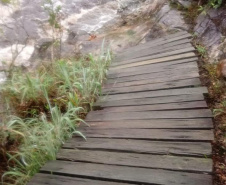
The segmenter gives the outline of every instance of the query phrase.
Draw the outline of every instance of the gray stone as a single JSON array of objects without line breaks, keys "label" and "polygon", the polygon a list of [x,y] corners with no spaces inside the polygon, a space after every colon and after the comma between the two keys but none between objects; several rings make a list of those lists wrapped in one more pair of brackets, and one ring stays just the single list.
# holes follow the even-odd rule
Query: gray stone
[{"label": "gray stone", "polygon": [[[151,25],[145,22],[151,22],[147,19],[137,22],[138,18],[145,18],[154,13],[167,0],[122,0],[118,1],[114,0],[63,0],[65,1],[58,0],[61,3],[62,11],[61,15],[62,19],[61,23],[63,30],[62,45],[61,49],[62,55],[66,57],[76,55],[79,53],[97,52],[101,47],[102,42],[105,37],[106,43],[111,43],[111,47],[114,52],[138,43],[144,36]],[[17,43],[21,45],[25,45],[28,37],[33,43],[35,42],[35,50],[29,59],[32,61],[44,60],[49,58],[49,47],[53,41],[48,38],[52,38],[52,31],[48,21],[48,14],[44,11],[43,4],[43,0],[37,0],[33,1],[29,0],[19,0],[18,6],[11,6],[7,12],[7,6],[0,4],[0,15],[5,22],[0,22],[1,27],[4,29],[4,36],[0,40],[0,50],[4,51],[12,45],[12,44]],[[135,30],[133,37],[127,34],[127,30]],[[98,37],[91,41],[89,34],[94,34]],[[10,55],[5,55],[4,60],[10,60]],[[28,55],[26,53],[26,60],[20,59],[21,61],[31,63],[27,61]],[[3,60],[0,55],[0,61]]]},{"label": "gray stone", "polygon": [[220,59],[224,57],[226,53],[225,45],[226,41],[225,39],[226,31],[226,8],[222,8],[220,9],[211,9],[205,14],[200,14],[197,19],[196,21],[196,25],[194,29],[195,33],[197,34],[197,38],[199,42],[200,42],[208,49],[208,53],[211,61],[219,60]]},{"label": "gray stone", "polygon": [[185,8],[189,8],[191,5],[193,1],[194,0],[175,0],[171,1],[174,2],[178,3]]},{"label": "gray stone", "polygon": [[189,27],[186,23],[183,16],[180,11],[179,11],[175,9],[171,8],[169,4],[165,4],[157,14],[156,18],[159,24],[161,24],[168,29],[181,30],[188,30],[189,28]]}]

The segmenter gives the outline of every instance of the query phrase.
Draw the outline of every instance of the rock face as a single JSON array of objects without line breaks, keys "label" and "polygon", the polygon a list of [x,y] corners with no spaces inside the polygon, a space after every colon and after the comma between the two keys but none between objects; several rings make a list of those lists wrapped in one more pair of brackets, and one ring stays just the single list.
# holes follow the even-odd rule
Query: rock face
[{"label": "rock face", "polygon": [[[55,53],[61,54],[61,57],[72,57],[90,52],[94,53],[98,53],[101,47],[103,41],[105,38],[105,48],[110,45],[111,49],[116,52],[134,45],[140,42],[145,42],[157,37],[165,35],[169,32],[174,32],[180,30],[189,30],[190,26],[186,24],[183,16],[179,10],[171,7],[169,1],[165,0],[71,0],[52,0],[57,4],[61,6],[60,21],[63,31],[61,37],[61,45],[54,48]],[[48,22],[49,16],[43,7],[45,0],[18,0],[17,4],[0,4],[0,67],[10,63],[14,60],[16,66],[22,65],[26,67],[28,66],[35,67],[40,61],[49,60],[51,57],[51,46],[54,42],[52,34],[52,30]],[[212,60],[219,59],[226,57],[226,41],[224,37],[226,32],[226,8],[216,10],[214,9],[207,12],[207,15],[200,14],[197,19],[194,31],[197,33],[199,41],[203,43],[208,49]],[[192,1],[190,0],[173,0],[185,7],[189,7]]]},{"label": "rock face", "polygon": [[[82,53],[97,52],[100,48],[104,38],[107,45],[110,45],[114,52],[138,43],[148,32],[152,24],[152,20],[150,20],[150,15],[158,10],[166,0],[79,0],[53,0],[54,3],[61,6],[60,21],[63,31],[61,41],[61,46],[57,53],[61,52],[61,57],[72,57]],[[0,24],[1,28],[0,49],[0,61],[4,61],[9,63],[16,56],[15,65],[23,65],[28,66],[35,61],[44,60],[50,58],[50,52],[49,47],[52,43],[52,30],[48,22],[49,16],[43,7],[45,0],[37,0],[33,1],[29,0],[18,0],[17,4],[0,4]],[[90,36],[91,33],[94,37]]]},{"label": "rock face", "polygon": [[198,37],[198,40],[207,48],[209,52],[210,62],[213,62],[217,60],[222,60],[220,59],[226,58],[226,38],[225,40],[226,32],[226,7],[218,9],[212,9],[208,11],[206,15],[202,14],[199,15],[196,21],[196,25],[194,29],[194,30]]},{"label": "rock face", "polygon": [[156,21],[160,24],[161,24],[168,29],[184,30],[188,30],[189,28],[189,27],[184,20],[184,18],[180,11],[177,10],[170,7],[169,3],[166,3],[157,14],[156,19]]}]

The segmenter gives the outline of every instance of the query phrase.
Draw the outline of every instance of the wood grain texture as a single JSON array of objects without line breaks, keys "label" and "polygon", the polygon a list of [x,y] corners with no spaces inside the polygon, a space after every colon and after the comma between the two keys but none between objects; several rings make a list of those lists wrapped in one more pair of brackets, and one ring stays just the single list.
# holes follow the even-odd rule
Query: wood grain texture
[{"label": "wood grain texture", "polygon": [[[120,100],[139,99],[144,98],[163,97],[169,96],[190,95],[194,95],[194,97],[199,96],[204,96],[201,94],[205,94],[209,92],[208,91],[206,87],[197,87],[195,88],[189,88],[177,89],[163,90],[148,92],[141,92],[131,93],[116,95],[107,95],[103,97],[100,97],[98,101],[97,100],[97,104],[101,102],[107,102]],[[202,100],[204,99],[200,99],[198,100]]]},{"label": "wood grain texture", "polygon": [[[111,68],[109,68],[108,73],[108,75],[116,74],[120,73],[129,72],[140,70],[143,70],[148,68],[150,70],[158,70],[163,68],[167,69],[171,67],[173,67],[175,68],[179,66],[184,65],[182,66],[189,65],[191,63],[197,62],[198,58],[196,57],[193,57],[189,58],[176,60],[160,63],[152,64],[148,64],[144,66],[137,66],[126,69],[111,70]],[[149,71],[152,72],[154,71]]]},{"label": "wood grain texture", "polygon": [[168,142],[160,141],[141,140],[131,139],[120,139],[98,138],[87,138],[87,141],[81,138],[72,138],[63,145],[63,148],[80,149],[93,150],[112,151],[116,151],[134,153],[152,154],[165,155],[191,156],[200,157],[207,156],[207,157],[211,156],[212,152],[211,144],[210,143],[198,142],[178,142],[166,141]]},{"label": "wood grain texture", "polygon": [[[161,104],[174,103],[185,102],[200,101],[204,100],[204,96],[201,94],[199,95],[183,95],[171,96],[167,96],[147,98],[128,99],[124,100],[119,100],[103,101],[95,104],[94,106],[97,110],[100,107],[112,107],[127,106],[146,105],[150,105]],[[130,94],[127,95],[130,96]],[[149,93],[150,95],[150,92]]]},{"label": "wood grain texture", "polygon": [[70,177],[63,176],[50,174],[39,173],[37,174],[36,174],[28,184],[29,185],[66,185],[128,185],[130,184],[124,183],[111,182],[96,180],[86,179],[82,178]]},{"label": "wood grain texture", "polygon": [[135,119],[133,120],[140,119],[170,119],[179,118],[177,119],[184,118],[188,118],[186,119],[193,118],[211,118],[213,117],[211,111],[208,109],[197,109],[195,110],[182,110],[162,111],[153,111],[133,112],[125,112],[121,113],[117,112],[110,112],[92,111],[90,112],[87,117],[86,120],[97,121],[103,121],[120,120],[124,120]]},{"label": "wood grain texture", "polygon": [[164,82],[155,84],[148,84],[131,86],[127,87],[123,87],[117,88],[118,87],[107,88],[103,88],[102,93],[103,94],[118,94],[136,92],[141,92],[159,90],[169,89],[182,88],[196,86],[200,86],[201,84],[201,80],[200,82],[199,78],[193,78],[191,79],[177,80],[168,82]]},{"label": "wood grain texture", "polygon": [[[123,72],[123,73],[119,71],[119,72],[111,74],[108,75],[107,78],[114,78],[128,76],[132,76],[142,74],[153,74],[162,72],[166,73],[165,72],[173,71],[176,73],[177,73],[185,69],[192,71],[195,67],[197,70],[197,62],[195,61],[191,62],[189,62],[176,65],[165,66],[161,67],[153,67],[152,65],[148,65],[131,68],[129,68]],[[110,70],[109,73],[111,72]]]},{"label": "wood grain texture", "polygon": [[131,59],[139,58],[141,57],[153,55],[165,52],[168,52],[183,48],[189,47],[193,46],[190,43],[190,39],[184,39],[175,42],[167,43],[169,44],[160,45],[153,47],[149,47],[144,49],[140,49],[136,51],[128,52],[121,55],[120,54],[120,58],[117,58],[116,62],[125,61]]},{"label": "wood grain texture", "polygon": [[111,165],[96,164],[80,162],[56,161],[53,161],[47,163],[41,170],[41,172],[48,172],[53,174],[62,175],[66,174],[72,176],[87,177],[91,177],[96,179],[115,180],[113,181],[125,182],[151,184],[157,184],[178,185],[182,185],[186,184],[191,185],[212,185],[211,177],[210,175],[190,173],[161,170],[142,168],[131,167]]},{"label": "wood grain texture", "polygon": [[206,102],[204,101],[192,101],[190,102],[169,103],[158,104],[148,105],[142,105],[137,104],[133,106],[110,107],[106,107],[102,110],[102,109],[101,106],[96,108],[94,106],[94,110],[101,110],[103,112],[138,112],[147,111],[164,110],[178,110],[195,109],[208,108]]},{"label": "wood grain texture", "polygon": [[214,138],[213,131],[211,130],[195,130],[175,129],[123,129],[119,130],[104,129],[100,130],[96,129],[88,129],[83,133],[89,138],[108,138],[129,139],[139,139],[148,140],[169,141],[182,141],[203,142],[211,142]]},{"label": "wood grain texture", "polygon": [[[139,45],[131,47],[122,51],[123,52],[118,53],[119,58],[120,56],[121,53],[125,54],[127,52],[136,51],[142,49],[144,49],[150,47],[161,45],[168,43],[173,42],[184,39],[189,38],[191,38],[191,34],[180,32],[181,33],[172,34],[161,38],[155,39],[149,42],[143,44],[139,44]],[[117,60],[113,61],[116,62],[117,62]]]},{"label": "wood grain texture", "polygon": [[[201,119],[169,119],[163,119],[143,120],[144,119],[138,120],[129,120],[111,121],[97,122],[87,121],[87,123],[91,126],[86,129],[96,129],[94,128],[101,129],[121,129],[125,128],[134,129],[180,129],[212,129],[213,127],[212,119],[208,118],[205,118]],[[84,127],[88,127],[85,124]]]},{"label": "wood grain texture", "polygon": [[165,155],[157,155],[139,154],[123,153],[117,152],[95,151],[84,150],[66,149],[61,149],[57,156],[57,159],[61,160],[79,162],[87,162],[103,164],[125,166],[140,167],[171,170],[191,172],[210,173],[212,172],[212,160],[203,157],[203,159],[198,158],[184,157],[173,156]]},{"label": "wood grain texture", "polygon": [[182,59],[194,57],[197,56],[193,53],[188,51],[195,51],[192,48],[184,49],[184,51],[187,51],[187,52],[183,54],[173,55],[168,56],[160,58],[150,59],[148,59],[152,57],[146,57],[141,60],[143,61],[132,61],[132,63],[127,63],[112,67],[111,66],[111,70],[114,70],[127,68],[139,66],[151,64],[165,62],[177,60]]},{"label": "wood grain texture", "polygon": [[115,63],[117,62],[113,63],[112,63],[111,67],[116,66],[114,67],[118,66],[127,65],[125,64],[140,63],[138,62],[142,63],[142,61],[153,60],[155,59],[167,57],[174,56],[182,55],[182,54],[191,52],[195,51],[194,47],[190,46],[187,47],[183,48],[181,50],[181,48],[174,51],[171,51],[158,54],[149,56],[139,57],[141,58],[131,59],[126,61]]},{"label": "wood grain texture", "polygon": [[144,80],[136,80],[132,81],[120,82],[117,80],[113,83],[106,81],[103,86],[103,88],[114,88],[125,87],[141,85],[148,84],[152,84],[163,83],[175,81],[189,79],[196,78],[200,77],[199,76],[198,72],[191,72],[187,74],[182,75],[184,76],[178,75],[176,75],[170,78],[166,77],[154,78],[151,77],[150,79],[144,78]]}]

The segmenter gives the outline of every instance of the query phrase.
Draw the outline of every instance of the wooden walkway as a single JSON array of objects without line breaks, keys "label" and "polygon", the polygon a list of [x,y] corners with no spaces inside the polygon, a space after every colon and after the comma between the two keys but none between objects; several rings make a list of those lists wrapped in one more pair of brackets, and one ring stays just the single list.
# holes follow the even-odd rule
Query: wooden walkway
[{"label": "wooden walkway", "polygon": [[212,175],[211,142],[213,138],[213,128],[211,111],[207,107],[203,94],[207,93],[207,89],[201,86],[197,64],[197,58],[194,52],[194,48],[190,43],[191,35],[185,32],[179,32],[126,50],[118,55],[109,70],[108,77],[103,89],[103,95],[94,106],[95,110],[89,113],[86,120],[91,126],[80,128],[87,137],[87,141],[75,136],[66,143],[60,151],[55,161],[48,162],[28,185],[125,185],[129,184],[156,185],[212,185]]}]

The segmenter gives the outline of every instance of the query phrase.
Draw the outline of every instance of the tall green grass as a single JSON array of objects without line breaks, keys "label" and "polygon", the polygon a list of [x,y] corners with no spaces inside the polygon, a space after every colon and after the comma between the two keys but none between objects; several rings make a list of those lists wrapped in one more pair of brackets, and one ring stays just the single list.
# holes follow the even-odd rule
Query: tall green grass
[{"label": "tall green grass", "polygon": [[9,100],[9,107],[14,107],[16,114],[12,116],[8,121],[4,123],[0,130],[1,145],[6,145],[10,141],[16,141],[20,144],[12,151],[6,151],[9,165],[8,171],[3,175],[1,180],[7,184],[13,184],[22,185],[26,184],[33,175],[44,165],[46,161],[55,159],[58,150],[64,142],[74,134],[78,134],[84,138],[86,137],[77,130],[78,125],[85,122],[82,119],[86,113],[90,108],[98,95],[101,94],[101,85],[105,77],[108,66],[111,60],[111,55],[108,50],[106,53],[102,52],[100,56],[95,58],[91,55],[82,58],[78,60],[59,60],[49,66],[41,66],[37,71],[24,74],[20,71],[13,74],[12,79],[8,80],[1,90],[5,98]]}]

